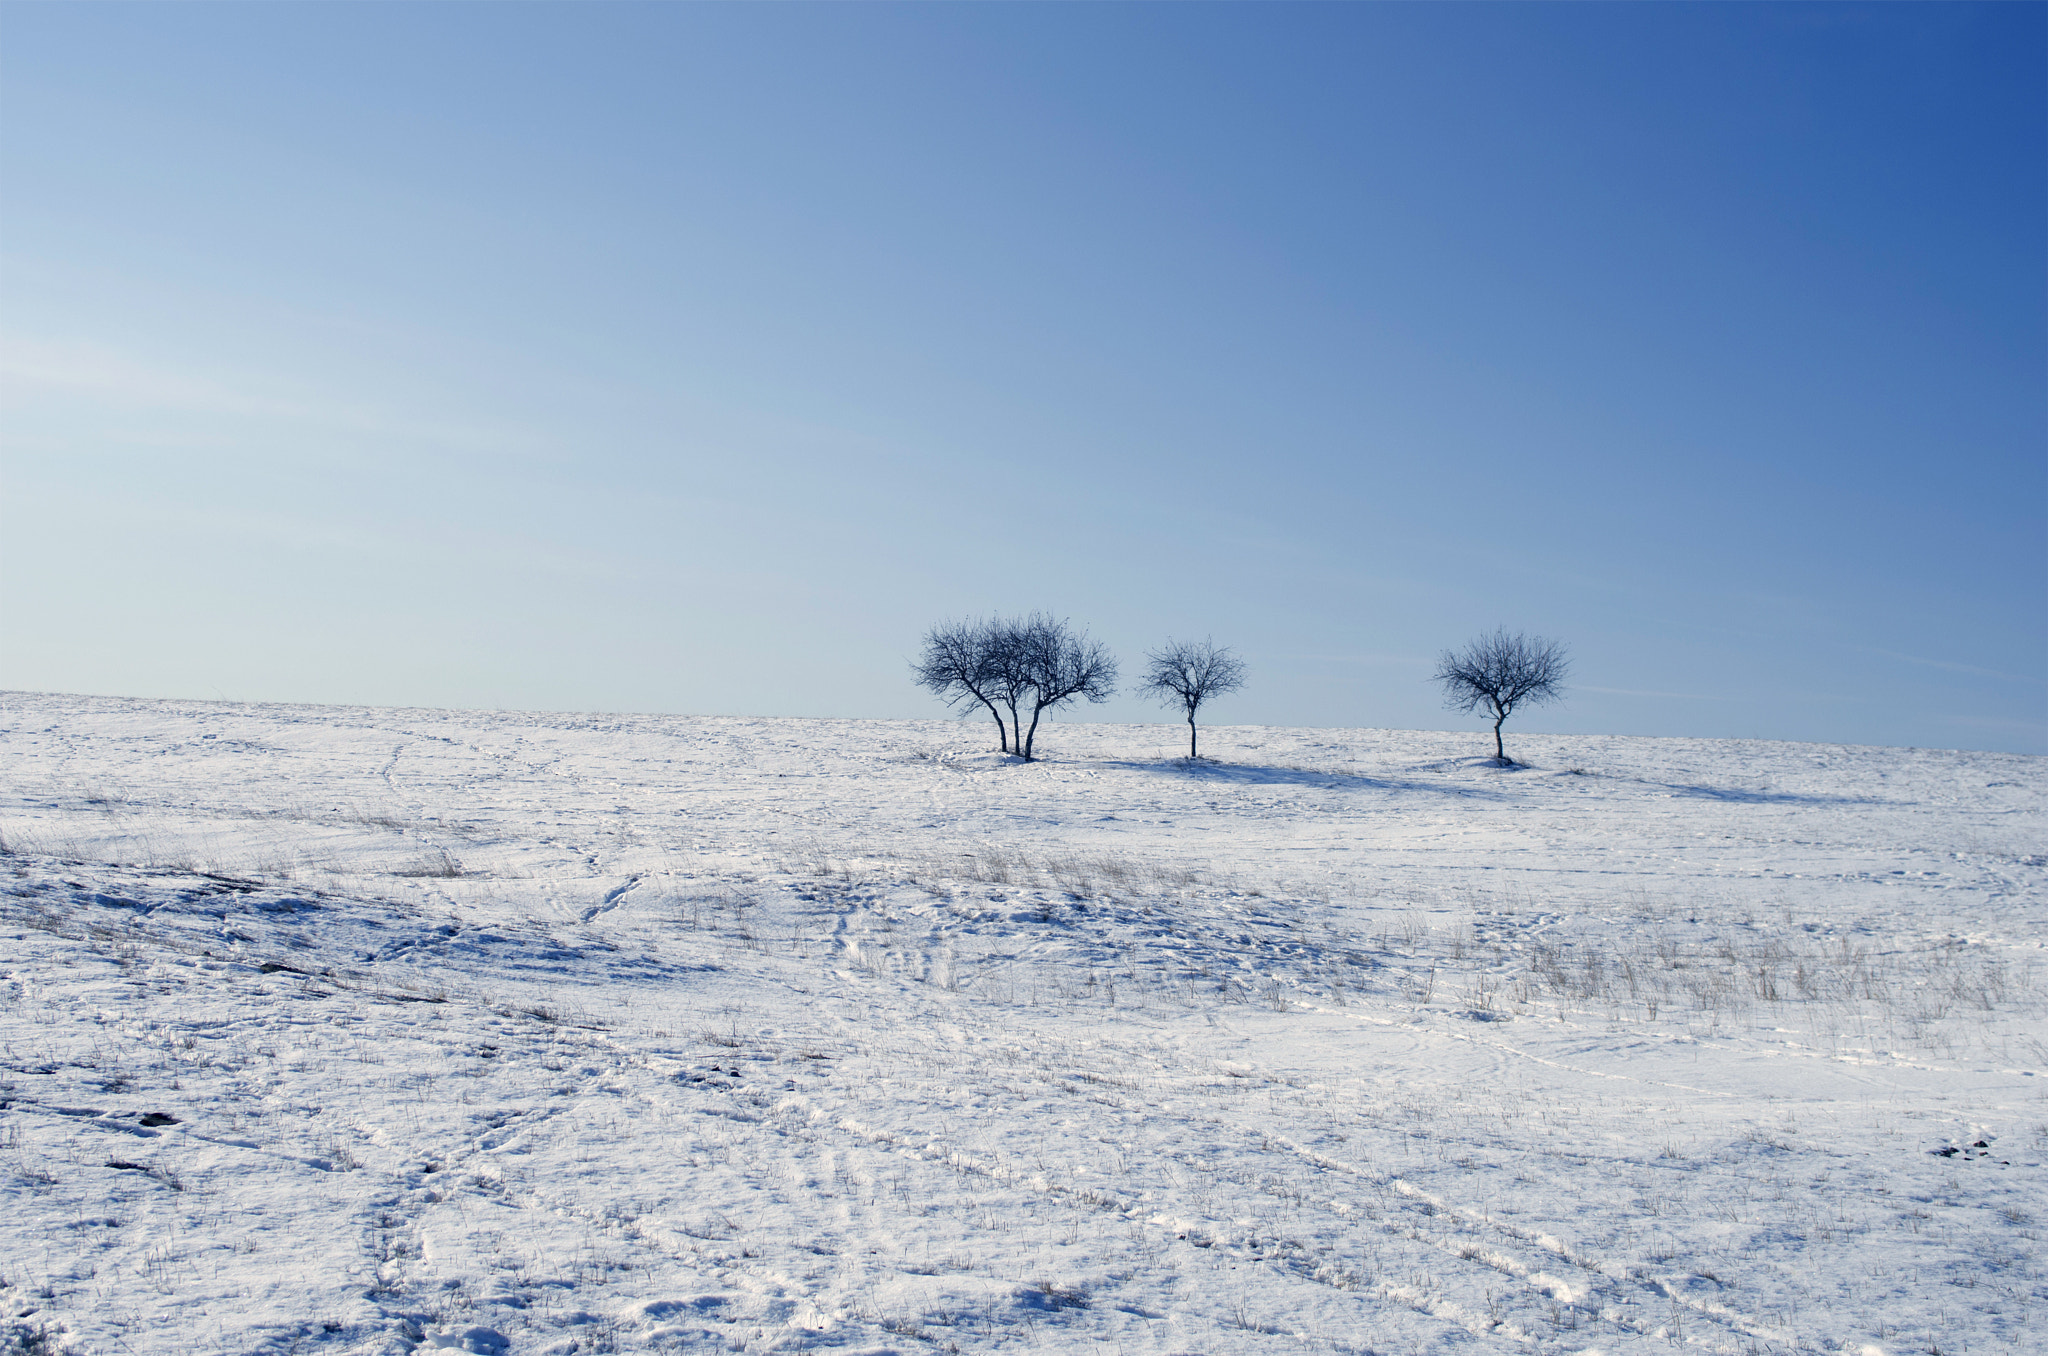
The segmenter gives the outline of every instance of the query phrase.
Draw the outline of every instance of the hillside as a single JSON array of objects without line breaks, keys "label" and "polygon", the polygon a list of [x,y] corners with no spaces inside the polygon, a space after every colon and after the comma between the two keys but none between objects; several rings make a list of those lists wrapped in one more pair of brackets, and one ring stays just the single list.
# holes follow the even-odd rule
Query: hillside
[{"label": "hillside", "polygon": [[1029,766],[986,752],[987,724],[552,715],[138,701],[12,693],[0,719],[0,1350],[110,1353],[771,1351],[1432,1352],[1987,1352],[2024,1350],[2048,1300],[2040,1234],[2048,1217],[2048,762],[2017,755],[1684,739],[1510,736],[1524,769],[1483,766],[1484,734],[1216,727],[1202,738],[1215,763],[1178,762],[1176,726],[1056,725]]}]

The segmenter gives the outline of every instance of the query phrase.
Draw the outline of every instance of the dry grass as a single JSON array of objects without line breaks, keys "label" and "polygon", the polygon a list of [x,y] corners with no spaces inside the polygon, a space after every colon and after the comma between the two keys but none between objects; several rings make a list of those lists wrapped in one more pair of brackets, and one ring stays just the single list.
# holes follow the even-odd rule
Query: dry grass
[{"label": "dry grass", "polygon": [[886,881],[929,887],[968,882],[1022,889],[1055,891],[1079,899],[1168,895],[1215,884],[1208,872],[1182,863],[1148,861],[1121,854],[1029,850],[992,844],[951,852],[911,856],[889,854],[839,855],[811,842],[782,863],[787,874],[834,880],[857,886]]},{"label": "dry grass", "polygon": [[445,849],[439,849],[426,853],[415,861],[390,872],[394,876],[410,878],[457,878],[473,874],[465,869],[462,863]]}]

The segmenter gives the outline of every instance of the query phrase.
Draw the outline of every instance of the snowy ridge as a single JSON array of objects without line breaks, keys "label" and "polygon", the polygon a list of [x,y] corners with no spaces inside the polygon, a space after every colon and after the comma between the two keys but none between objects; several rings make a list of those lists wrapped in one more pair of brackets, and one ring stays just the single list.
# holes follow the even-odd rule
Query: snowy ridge
[{"label": "snowy ridge", "polygon": [[1056,726],[1033,766],[984,753],[976,724],[378,711],[8,694],[0,721],[0,1193],[0,1352],[1128,1351],[1875,1352],[2023,1350],[2043,1302],[2048,792],[2043,760],[2011,755],[1717,741],[1523,737],[1517,772],[1482,766],[1477,734],[1234,728],[1204,733],[1215,764],[1177,761],[1173,727]]}]

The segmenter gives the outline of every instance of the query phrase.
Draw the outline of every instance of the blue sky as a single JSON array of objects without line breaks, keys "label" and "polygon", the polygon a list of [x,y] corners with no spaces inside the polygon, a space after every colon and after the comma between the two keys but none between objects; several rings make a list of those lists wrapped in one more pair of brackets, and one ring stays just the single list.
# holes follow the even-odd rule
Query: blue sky
[{"label": "blue sky", "polygon": [[[1577,659],[1571,700],[1514,723],[1531,730],[1738,736],[2048,751],[2048,107],[2044,5],[463,6],[9,6],[0,18],[1,687],[236,699],[843,716],[934,714],[905,669],[923,626],[948,615],[1041,608],[1070,616],[1136,663],[1166,636],[1214,635],[1253,666],[1217,721],[1458,728],[1425,682],[1435,652],[1499,623],[1566,640]],[[1169,719],[1123,698],[1090,718]]]}]

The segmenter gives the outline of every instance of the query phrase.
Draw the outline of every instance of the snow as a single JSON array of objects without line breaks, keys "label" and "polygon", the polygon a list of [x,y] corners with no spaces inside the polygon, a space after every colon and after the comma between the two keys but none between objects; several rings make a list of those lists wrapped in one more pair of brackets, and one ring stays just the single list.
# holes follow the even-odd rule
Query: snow
[{"label": "snow", "polygon": [[1510,737],[1524,769],[1486,766],[1487,734],[1215,727],[1191,767],[1174,726],[1059,725],[1030,766],[985,751],[981,724],[550,715],[140,701],[10,693],[0,705],[0,1350],[129,1353],[763,1351],[1384,1352],[2002,1352],[2039,1343],[2047,1113],[2045,762],[2002,754],[1677,739]]}]

